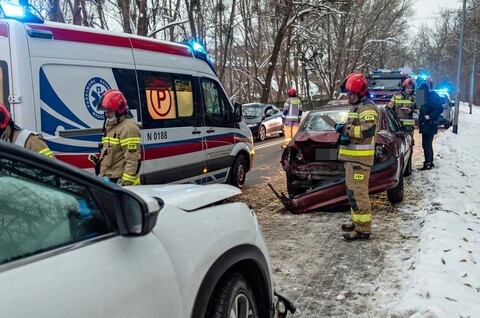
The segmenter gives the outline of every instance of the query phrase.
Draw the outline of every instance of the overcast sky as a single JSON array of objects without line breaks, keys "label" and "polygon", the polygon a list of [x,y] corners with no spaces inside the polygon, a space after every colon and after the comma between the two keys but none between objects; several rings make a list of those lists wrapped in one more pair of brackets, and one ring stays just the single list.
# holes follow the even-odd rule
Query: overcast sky
[{"label": "overcast sky", "polygon": [[451,8],[462,8],[463,2],[462,0],[414,0],[413,8],[416,16],[415,20],[419,22],[423,21],[427,22],[428,21],[433,22],[436,14],[438,14],[440,9]]}]

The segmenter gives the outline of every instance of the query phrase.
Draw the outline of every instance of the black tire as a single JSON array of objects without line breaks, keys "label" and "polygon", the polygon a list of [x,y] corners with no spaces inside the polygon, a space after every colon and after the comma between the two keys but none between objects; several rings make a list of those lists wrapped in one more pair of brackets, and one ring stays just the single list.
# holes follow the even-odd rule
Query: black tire
[{"label": "black tire", "polygon": [[243,275],[236,273],[231,273],[222,278],[215,288],[209,310],[206,316],[210,318],[223,318],[227,317],[250,318],[255,318],[259,317],[259,313],[258,308],[254,294],[250,285]]},{"label": "black tire", "polygon": [[281,133],[280,131],[279,135],[283,137],[285,134],[285,127],[282,123]]},{"label": "black tire", "polygon": [[266,130],[265,126],[261,125],[259,128],[258,136],[258,140],[263,141],[266,139]]},{"label": "black tire", "polygon": [[387,196],[388,200],[392,203],[399,203],[403,201],[404,195],[404,178],[402,173],[400,177],[399,181],[396,187],[387,191]]},{"label": "black tire", "polygon": [[242,189],[245,183],[246,175],[247,170],[245,157],[242,155],[238,155],[233,164],[230,172],[229,183],[234,186],[239,187],[237,188]]},{"label": "black tire", "polygon": [[409,159],[404,172],[404,176],[410,176],[412,173],[412,152],[411,155],[410,154]]}]

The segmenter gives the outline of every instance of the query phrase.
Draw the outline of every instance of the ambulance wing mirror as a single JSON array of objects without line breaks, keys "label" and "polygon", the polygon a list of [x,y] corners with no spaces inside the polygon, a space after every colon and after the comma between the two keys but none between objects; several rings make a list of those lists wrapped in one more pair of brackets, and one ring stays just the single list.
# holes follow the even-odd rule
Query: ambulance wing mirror
[{"label": "ambulance wing mirror", "polygon": [[239,122],[243,121],[242,110],[242,105],[238,103],[234,103],[234,120],[235,122]]}]

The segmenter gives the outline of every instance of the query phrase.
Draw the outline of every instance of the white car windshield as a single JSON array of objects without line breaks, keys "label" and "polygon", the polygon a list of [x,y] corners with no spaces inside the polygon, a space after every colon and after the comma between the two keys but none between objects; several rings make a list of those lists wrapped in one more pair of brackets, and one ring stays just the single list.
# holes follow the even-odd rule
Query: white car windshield
[{"label": "white car windshield", "polygon": [[305,120],[303,127],[303,130],[308,132],[315,131],[332,131],[336,129],[328,124],[321,116],[328,116],[337,123],[346,123],[348,116],[348,110],[332,110],[330,111],[316,112],[310,113]]}]

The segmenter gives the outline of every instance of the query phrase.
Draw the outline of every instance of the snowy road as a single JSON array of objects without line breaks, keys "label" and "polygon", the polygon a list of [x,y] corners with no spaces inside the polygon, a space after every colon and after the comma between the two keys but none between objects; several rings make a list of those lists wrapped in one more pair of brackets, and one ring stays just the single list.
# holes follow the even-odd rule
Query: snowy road
[{"label": "snowy road", "polygon": [[[341,237],[340,224],[348,220],[349,216],[348,212],[319,212],[297,215],[288,212],[268,189],[267,181],[282,191],[286,191],[285,179],[283,171],[278,163],[278,172],[266,178],[264,183],[245,189],[240,199],[246,201],[256,210],[268,245],[273,266],[275,289],[295,302],[298,311],[292,317],[386,317],[388,308],[384,302],[390,299],[394,300],[401,282],[398,277],[398,269],[390,267],[394,262],[391,257],[406,259],[412,256],[412,250],[417,242],[422,218],[423,189],[412,189],[409,181],[405,181],[405,201],[394,208],[387,199],[385,193],[374,196],[372,201],[374,220],[371,240],[362,242],[345,243]],[[414,153],[414,165],[421,166],[423,157],[418,130],[416,137],[417,143]],[[422,173],[415,171],[411,178],[422,178]]]}]

